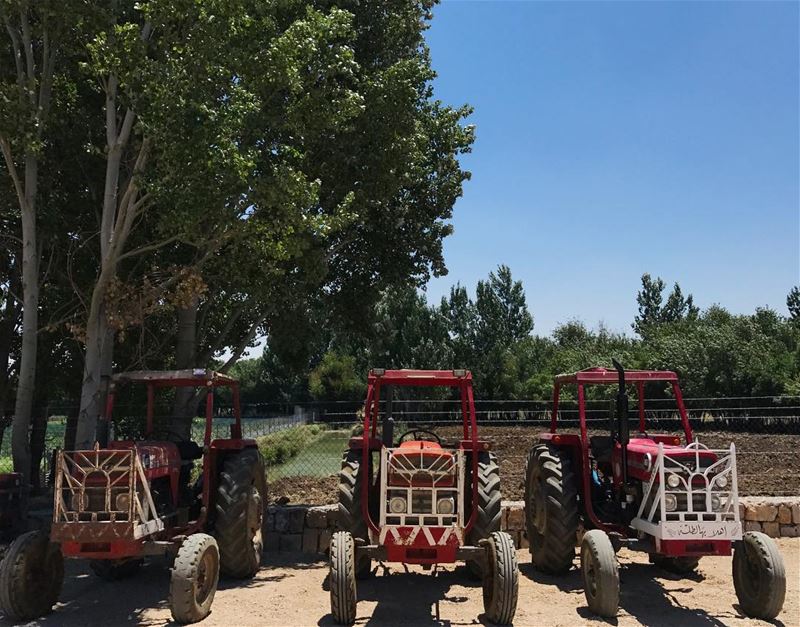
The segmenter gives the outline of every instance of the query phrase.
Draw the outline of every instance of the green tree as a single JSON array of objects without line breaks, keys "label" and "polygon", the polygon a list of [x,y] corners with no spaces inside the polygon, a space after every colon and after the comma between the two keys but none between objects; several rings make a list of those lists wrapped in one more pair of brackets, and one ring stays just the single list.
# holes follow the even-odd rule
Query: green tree
[{"label": "green tree", "polygon": [[794,322],[800,322],[800,286],[794,286],[787,296],[786,304],[789,312],[790,319]]},{"label": "green tree", "polygon": [[642,286],[637,294],[638,314],[635,318],[632,327],[640,337],[644,338],[649,331],[658,324],[686,319],[693,319],[698,316],[699,310],[694,304],[692,294],[684,296],[678,283],[675,283],[664,304],[663,295],[666,285],[660,277],[654,279],[646,272],[641,278]]},{"label": "green tree", "polygon": [[365,377],[357,372],[355,360],[352,356],[340,355],[334,352],[327,352],[321,362],[309,375],[309,389],[312,397],[316,399],[333,401],[358,399],[362,397],[366,389]]}]

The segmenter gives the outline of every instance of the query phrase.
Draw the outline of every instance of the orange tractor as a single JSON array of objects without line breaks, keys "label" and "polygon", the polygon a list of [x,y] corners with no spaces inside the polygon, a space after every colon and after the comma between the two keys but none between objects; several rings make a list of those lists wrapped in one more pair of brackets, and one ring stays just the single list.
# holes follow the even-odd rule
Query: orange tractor
[{"label": "orange tractor", "polygon": [[[172,616],[180,624],[201,621],[210,611],[220,574],[240,578],[253,577],[260,567],[262,548],[262,524],[267,495],[263,463],[254,440],[242,439],[238,382],[223,374],[204,369],[173,371],[138,371],[113,375],[109,386],[104,414],[98,426],[98,441],[92,449],[58,452],[55,470],[54,507],[50,535],[38,530],[21,535],[11,544],[0,567],[0,608],[13,620],[32,620],[50,612],[58,600],[64,576],[63,557],[89,559],[92,570],[103,579],[117,580],[134,574],[147,556],[166,556],[172,559],[170,598]],[[154,440],[154,395],[157,388],[204,388],[206,396],[203,447],[190,440],[176,441]],[[118,389],[129,382],[147,386],[146,437],[141,441],[113,439],[111,418]],[[224,387],[231,388],[235,410],[229,438],[212,439],[214,389]],[[200,477],[193,478],[195,461],[202,460]]]},{"label": "orange tractor", "polygon": [[[486,441],[478,439],[471,373],[465,370],[395,370],[373,369],[369,374],[362,435],[352,438],[343,459],[339,483],[339,524],[342,529],[332,536],[330,550],[330,579],[331,614],[338,623],[351,624],[356,618],[356,579],[370,576],[372,559],[427,567],[464,560],[473,572],[482,577],[484,605],[487,618],[493,623],[510,624],[514,618],[518,594],[518,569],[514,544],[510,536],[500,530],[501,506],[499,466]],[[433,431],[412,428],[395,439],[389,399],[380,412],[381,390],[408,387],[447,387],[459,392],[464,434],[458,442],[445,443]],[[378,437],[378,420],[382,412],[383,433]]]}]

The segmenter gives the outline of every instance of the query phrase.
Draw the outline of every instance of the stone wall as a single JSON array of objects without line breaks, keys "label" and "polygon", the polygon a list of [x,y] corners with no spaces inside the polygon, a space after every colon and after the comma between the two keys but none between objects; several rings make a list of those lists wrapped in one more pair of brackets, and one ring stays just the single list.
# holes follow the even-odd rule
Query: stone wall
[{"label": "stone wall", "polygon": [[740,516],[744,523],[744,531],[761,531],[772,537],[800,537],[800,497],[742,497],[740,501]]},{"label": "stone wall", "polygon": [[[289,551],[313,554],[327,552],[332,532],[336,529],[337,505],[317,506],[281,506],[271,505],[268,511],[265,551]],[[800,497],[742,497],[740,501],[740,514],[746,531],[761,531],[773,537],[800,537]],[[528,543],[524,533],[524,520],[523,501],[503,501],[501,529],[509,532],[518,548],[528,548]]]}]

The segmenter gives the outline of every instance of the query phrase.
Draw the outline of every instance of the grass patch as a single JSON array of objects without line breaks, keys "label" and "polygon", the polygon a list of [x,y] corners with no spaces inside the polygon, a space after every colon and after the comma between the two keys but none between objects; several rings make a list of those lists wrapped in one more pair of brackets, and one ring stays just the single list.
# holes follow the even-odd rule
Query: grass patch
[{"label": "grass patch", "polygon": [[342,456],[347,447],[350,436],[349,430],[337,430],[322,432],[284,463],[269,467],[268,476],[270,481],[282,478],[299,476],[322,477],[336,474],[340,471]]},{"label": "grass patch", "polygon": [[266,465],[273,466],[283,464],[298,454],[304,448],[313,441],[318,438],[324,429],[323,425],[313,424],[311,425],[303,425],[276,432],[257,439],[258,447],[264,458]]}]

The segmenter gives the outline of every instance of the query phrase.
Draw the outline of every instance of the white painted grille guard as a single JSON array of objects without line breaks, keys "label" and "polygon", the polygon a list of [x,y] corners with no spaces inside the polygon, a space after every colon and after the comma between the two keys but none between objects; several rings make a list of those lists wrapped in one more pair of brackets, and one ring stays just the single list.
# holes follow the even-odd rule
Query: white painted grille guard
[{"label": "white painted grille guard", "polygon": [[[729,449],[709,449],[695,440],[685,448],[694,451],[694,469],[688,466],[686,457],[679,458],[665,453],[663,443],[659,443],[657,458],[652,467],[650,480],[646,485],[637,515],[630,526],[659,540],[741,540],[742,534],[739,507],[735,445],[731,444]],[[701,468],[701,451],[716,453],[718,460],[706,468]],[[665,500],[667,494],[675,495],[679,506],[675,511],[667,512]],[[667,486],[666,479],[669,474],[676,474],[681,481],[677,488]],[[715,511],[712,505],[712,496],[718,497],[724,506]],[[696,509],[695,496],[700,496],[703,505]],[[724,488],[719,484],[722,477],[728,478]],[[669,462],[669,468],[665,468],[665,462]]]},{"label": "white painted grille guard", "polygon": [[[96,445],[94,449],[85,451],[58,452],[55,477],[53,522],[83,525],[95,525],[98,530],[103,526],[122,522],[131,524],[133,528],[133,539],[139,539],[164,529],[163,520],[159,518],[142,464],[134,449],[101,449]],[[103,509],[98,511],[85,511],[83,505],[87,489],[102,491]],[[112,490],[120,490],[129,496],[127,510],[118,510],[112,498]],[[86,479],[91,474],[102,475],[105,479],[104,485],[87,488]],[[73,509],[71,503],[77,495],[78,510]],[[68,499],[64,499],[65,493],[69,495]],[[125,514],[120,521],[120,514]]]},{"label": "white painted grille guard", "polygon": [[[398,527],[414,527],[410,541],[417,537],[421,531],[431,545],[434,541],[426,527],[432,526],[449,527],[438,543],[443,545],[454,532],[459,539],[459,544],[463,545],[464,513],[465,456],[462,450],[447,450],[453,457],[444,456],[424,471],[431,475],[432,485],[427,487],[388,486],[388,471],[403,476],[409,483],[422,466],[423,457],[420,451],[419,466],[411,464],[408,460],[414,458],[407,449],[402,449],[403,455],[393,456],[400,448],[384,448],[381,452],[380,492],[379,499],[381,506],[378,526],[380,530],[380,534],[370,533],[371,540],[384,544],[387,533],[392,535],[395,541],[399,540]],[[428,513],[410,511],[413,492],[431,492],[432,512]],[[395,492],[405,492],[407,511],[399,514],[389,511],[388,490]],[[436,509],[438,498],[453,497],[456,507],[455,514],[437,514]],[[440,487],[444,480],[452,477],[452,470],[456,470],[456,482],[454,486]],[[436,525],[421,524],[423,520],[436,518]],[[397,521],[397,524],[387,524],[387,517]],[[409,518],[416,520],[407,522]]]}]

